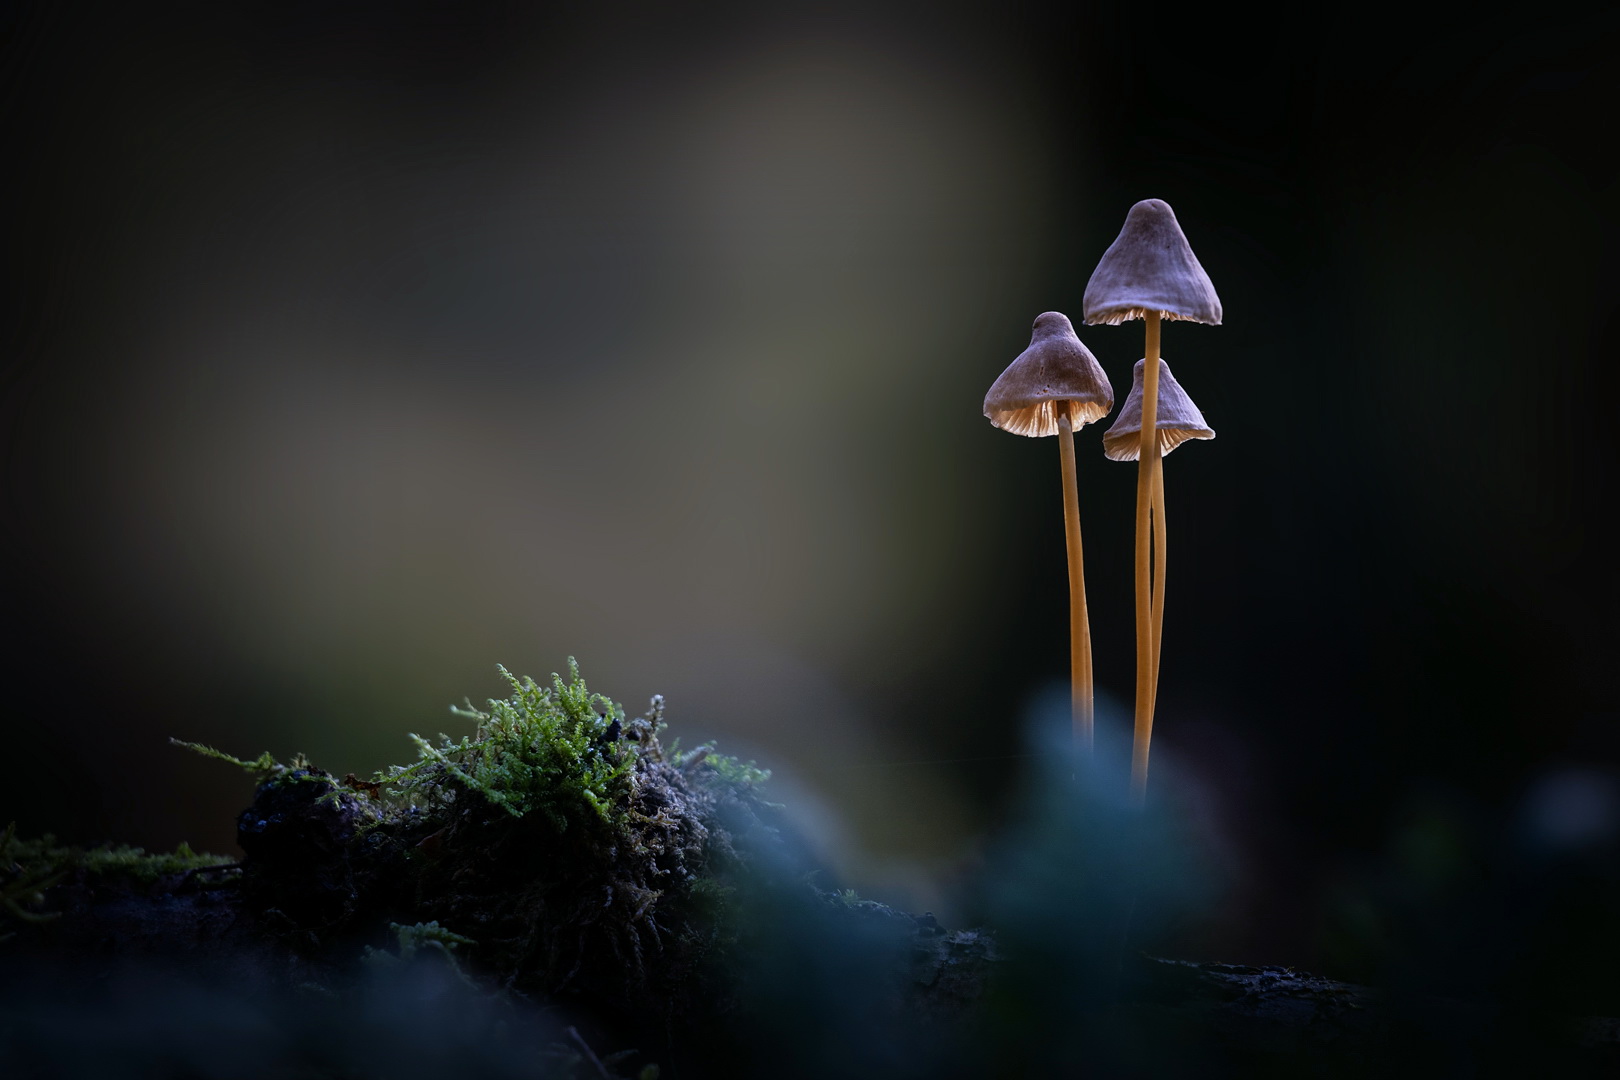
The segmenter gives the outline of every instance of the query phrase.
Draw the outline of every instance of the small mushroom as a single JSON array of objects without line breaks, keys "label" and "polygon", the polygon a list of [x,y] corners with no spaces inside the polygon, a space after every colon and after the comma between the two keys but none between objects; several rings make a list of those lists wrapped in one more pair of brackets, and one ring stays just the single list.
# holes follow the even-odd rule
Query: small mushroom
[{"label": "small mushroom", "polygon": [[[1209,440],[1215,437],[1200,411],[1173,375],[1166,361],[1160,356],[1156,426],[1161,458],[1187,440]],[[1137,461],[1140,457],[1145,368],[1145,358],[1137,361],[1133,369],[1133,387],[1114,422],[1103,436],[1104,455],[1114,461]]]},{"label": "small mushroom", "polygon": [[[1151,668],[1151,694],[1146,724],[1137,726],[1133,751],[1133,786],[1139,793],[1145,785],[1162,645],[1167,552],[1167,527],[1164,506],[1163,460],[1154,472],[1152,498],[1155,529],[1153,539],[1154,570],[1153,577]],[[1197,407],[1176,380],[1162,357],[1158,363],[1157,433],[1160,459],[1187,440],[1211,440],[1216,436]],[[1140,459],[1145,358],[1134,365],[1132,389],[1115,420],[1103,437],[1104,455],[1115,461],[1135,461]]]},{"label": "small mushroom", "polygon": [[984,415],[998,428],[1033,438],[1058,434],[1070,589],[1072,711],[1075,736],[1082,749],[1089,752],[1093,741],[1094,698],[1089,620],[1087,615],[1073,439],[1074,431],[1107,415],[1113,405],[1112,386],[1095,358],[1078,339],[1068,318],[1059,312],[1045,312],[1035,319],[1030,344],[993,383],[984,400]]},{"label": "small mushroom", "polygon": [[1150,452],[1156,441],[1161,320],[1185,320],[1219,325],[1223,312],[1211,282],[1193,253],[1169,205],[1154,198],[1134,204],[1118,237],[1104,254],[1087,285],[1082,304],[1087,324],[1115,324],[1140,317],[1145,323],[1145,373],[1139,429],[1135,575],[1136,587],[1137,674],[1135,710],[1136,746],[1143,760],[1133,763],[1134,790],[1138,800],[1145,796],[1146,748],[1157,684],[1151,557],[1155,493],[1163,494],[1155,479],[1160,470],[1160,455]]}]

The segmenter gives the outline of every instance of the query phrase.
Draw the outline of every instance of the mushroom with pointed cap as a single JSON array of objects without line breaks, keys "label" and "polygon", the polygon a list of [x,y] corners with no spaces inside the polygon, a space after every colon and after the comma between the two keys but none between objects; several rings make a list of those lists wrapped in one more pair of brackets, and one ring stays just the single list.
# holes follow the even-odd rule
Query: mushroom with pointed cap
[{"label": "mushroom with pointed cap", "polygon": [[1136,317],[1145,320],[1145,374],[1138,437],[1138,480],[1135,571],[1136,593],[1137,671],[1135,716],[1137,761],[1133,758],[1133,790],[1138,800],[1145,796],[1147,734],[1151,731],[1157,676],[1156,648],[1153,643],[1153,587],[1151,579],[1152,508],[1156,496],[1161,454],[1150,452],[1156,441],[1161,320],[1185,320],[1219,325],[1223,308],[1209,279],[1193,253],[1169,205],[1155,198],[1134,204],[1118,237],[1104,254],[1087,285],[1082,304],[1087,324],[1116,324]]},{"label": "mushroom with pointed cap", "polygon": [[1107,415],[1113,405],[1113,389],[1096,359],[1078,339],[1068,318],[1059,312],[1045,312],[1035,319],[1030,344],[993,383],[984,400],[984,415],[998,428],[1033,438],[1058,434],[1070,592],[1072,710],[1075,736],[1084,751],[1092,747],[1094,704],[1090,635],[1086,605],[1073,438],[1074,431]]},{"label": "mushroom with pointed cap", "polygon": [[[1209,440],[1215,437],[1200,411],[1173,375],[1166,361],[1160,356],[1156,428],[1161,458],[1187,440]],[[1133,369],[1133,387],[1114,422],[1103,435],[1104,455],[1115,461],[1136,461],[1140,459],[1145,367],[1145,358],[1137,361]]]},{"label": "mushroom with pointed cap", "polygon": [[1222,322],[1223,308],[1210,280],[1192,250],[1170,206],[1162,200],[1150,199],[1136,203],[1129,211],[1123,229],[1100,260],[1089,281],[1082,300],[1085,323],[1111,325],[1156,314],[1167,320],[1182,320],[1218,325]]},{"label": "mushroom with pointed cap", "polygon": [[[1145,725],[1137,726],[1133,751],[1133,787],[1139,792],[1145,784],[1162,644],[1167,546],[1167,529],[1165,508],[1162,459],[1153,474],[1154,558],[1152,613],[1151,676],[1152,692]],[[1159,459],[1187,440],[1211,440],[1216,436],[1194,403],[1173,376],[1166,362],[1161,357],[1158,362],[1157,442]],[[1117,461],[1140,460],[1145,358],[1134,365],[1132,389],[1111,427],[1103,435],[1104,456]]]}]

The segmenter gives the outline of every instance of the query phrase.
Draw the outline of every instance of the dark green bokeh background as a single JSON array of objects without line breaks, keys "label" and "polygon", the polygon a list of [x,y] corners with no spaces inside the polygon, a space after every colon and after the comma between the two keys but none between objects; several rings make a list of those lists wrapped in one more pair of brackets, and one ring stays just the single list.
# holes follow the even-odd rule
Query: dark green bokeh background
[{"label": "dark green bokeh background", "polygon": [[[1606,928],[1620,815],[1610,534],[1616,218],[1614,16],[1349,9],[1263,23],[1222,9],[1147,25],[1128,7],[585,9],[284,4],[150,12],[21,8],[5,45],[11,236],[3,408],[7,770],[0,819],[69,838],[230,849],[244,781],[165,745],[170,735],[366,772],[409,754],[404,733],[454,727],[446,703],[500,693],[494,663],[543,676],[575,653],[593,687],[635,708],[662,691],[678,732],[762,759],[852,884],[898,904],[974,916],[949,905],[1020,785],[1020,725],[1066,668],[1063,548],[1055,450],[990,429],[978,402],[1044,309],[1077,314],[1086,279],[1134,200],[1167,199],[1222,295],[1226,325],[1167,327],[1164,354],[1220,435],[1167,459],[1171,557],[1157,753],[1196,807],[1229,878],[1189,951],[1378,978],[1439,926],[1492,936],[1522,929],[1525,962],[1620,947]],[[1080,436],[1082,502],[1100,686],[1122,700],[1130,694],[1132,468],[1105,462],[1093,428]],[[1123,396],[1141,327],[1081,329]]]}]

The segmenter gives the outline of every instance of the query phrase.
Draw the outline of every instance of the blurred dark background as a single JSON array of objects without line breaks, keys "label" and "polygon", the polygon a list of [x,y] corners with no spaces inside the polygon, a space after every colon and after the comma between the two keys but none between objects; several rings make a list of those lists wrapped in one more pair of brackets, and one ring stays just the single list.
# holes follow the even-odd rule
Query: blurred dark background
[{"label": "blurred dark background", "polygon": [[[1167,199],[1225,302],[1225,326],[1168,325],[1163,352],[1220,436],[1166,459],[1171,558],[1154,779],[1193,807],[1223,874],[1219,900],[1183,944],[1193,953],[1375,979],[1417,942],[1526,926],[1523,957],[1620,954],[1610,913],[1620,807],[1611,521],[1618,196],[1611,146],[1620,24],[1612,13],[1297,10],[1297,21],[1244,19],[1223,8],[1150,24],[1128,7],[449,5],[335,4],[13,8],[4,48],[10,262],[2,397],[6,772],[0,815],[27,833],[230,851],[246,780],[167,745],[169,735],[365,773],[411,756],[405,732],[462,731],[446,705],[502,693],[495,663],[542,677],[576,655],[591,686],[637,711],[663,692],[676,734],[759,759],[811,818],[837,871],[866,895],[972,919],[952,903],[1027,775],[1020,729],[1067,675],[1065,568],[1055,448],[991,429],[979,404],[1042,310],[1078,313],[1088,274],[1138,198]],[[1100,687],[1129,704],[1133,468],[1104,461],[1094,427],[1079,436],[1082,506]],[[1079,330],[1124,396],[1141,324]]]}]

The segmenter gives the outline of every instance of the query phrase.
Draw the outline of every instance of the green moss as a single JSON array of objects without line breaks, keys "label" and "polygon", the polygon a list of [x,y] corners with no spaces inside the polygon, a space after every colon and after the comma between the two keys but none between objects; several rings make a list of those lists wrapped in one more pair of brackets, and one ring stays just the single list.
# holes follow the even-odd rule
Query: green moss
[{"label": "green moss", "polygon": [[713,769],[720,779],[733,784],[754,786],[765,783],[771,776],[770,770],[760,768],[752,761],[744,763],[734,756],[717,753],[711,751],[702,759],[704,764]]},{"label": "green moss", "polygon": [[58,845],[55,836],[48,834],[32,841],[17,838],[13,822],[0,837],[0,866],[6,866],[12,874],[60,875],[80,870],[90,875],[122,875],[144,884],[151,884],[163,878],[206,868],[229,866],[235,862],[234,858],[195,852],[183,841],[170,853],[147,853],[144,849],[125,845],[105,845],[88,849]]},{"label": "green moss", "polygon": [[454,957],[455,949],[464,946],[475,947],[477,943],[472,939],[455,933],[443,927],[436,920],[408,925],[391,923],[389,929],[397,936],[394,950],[366,947],[362,955],[362,963],[371,968],[388,968],[413,961],[422,952],[436,953],[446,958],[453,969],[459,972],[460,968]]},{"label": "green moss", "polygon": [[142,883],[151,884],[162,878],[206,868],[230,866],[235,862],[234,858],[194,852],[186,842],[181,842],[172,853],[148,853],[140,848],[121,845],[89,849],[78,854],[78,865],[91,875],[124,874]]},{"label": "green moss", "polygon": [[[569,679],[553,673],[550,687],[497,666],[514,691],[508,699],[489,700],[484,710],[467,703],[450,711],[475,722],[475,731],[456,740],[441,732],[436,742],[412,733],[419,757],[413,764],[387,767],[366,781],[349,778],[344,787],[374,795],[388,811],[438,815],[474,796],[518,819],[538,812],[560,831],[585,819],[623,826],[636,790],[634,775],[639,759],[662,760],[664,754],[655,737],[664,725],[658,716],[627,721],[624,708],[605,696],[589,692],[573,658],[569,658]],[[267,751],[248,761],[201,743],[170,739],[173,744],[241,768],[261,782],[323,782],[327,776],[300,754],[283,764]],[[675,764],[706,764],[727,782],[757,784],[769,778],[769,772],[702,747]]]},{"label": "green moss", "polygon": [[302,754],[295,754],[290,764],[279,763],[267,749],[256,759],[244,760],[204,744],[171,738],[170,744],[189,749],[204,756],[226,762],[244,770],[261,782],[271,780],[289,772],[309,768],[309,763]]},{"label": "green moss", "polygon": [[183,842],[170,853],[147,853],[144,849],[125,845],[106,845],[89,849],[59,845],[52,834],[29,840],[18,838],[14,822],[0,836],[0,941],[7,935],[6,920],[22,923],[48,921],[60,914],[43,910],[48,890],[70,878],[117,879],[147,885],[198,870],[233,865],[233,858],[197,853]]},{"label": "green moss", "polygon": [[456,741],[441,733],[438,744],[412,734],[421,758],[414,765],[394,767],[375,777],[395,803],[435,807],[474,793],[516,818],[538,811],[560,832],[585,817],[616,825],[624,823],[634,788],[635,751],[622,745],[624,710],[609,699],[589,692],[572,657],[567,682],[554,673],[550,688],[498,668],[513,690],[511,698],[489,701],[487,711],[467,705],[451,711],[476,722],[475,732]]},{"label": "green moss", "polygon": [[512,988],[623,999],[627,983],[642,987],[701,965],[736,941],[730,918],[732,879],[775,830],[763,821],[778,809],[757,796],[769,773],[705,746],[684,754],[662,747],[663,700],[656,696],[646,715],[631,717],[614,701],[589,691],[571,657],[565,677],[554,673],[547,685],[499,668],[512,693],[479,709],[468,702],[451,713],[472,722],[472,732],[430,740],[413,734],[418,760],[379,771],[370,779],[332,777],[300,757],[285,765],[268,754],[247,761],[200,744],[181,744],[244,770],[260,781],[254,803],[239,820],[239,838],[246,853],[242,898],[299,948],[325,948],[314,942],[380,943],[386,925],[400,938],[399,956],[466,943],[443,927],[474,928],[480,945],[467,963]]}]

